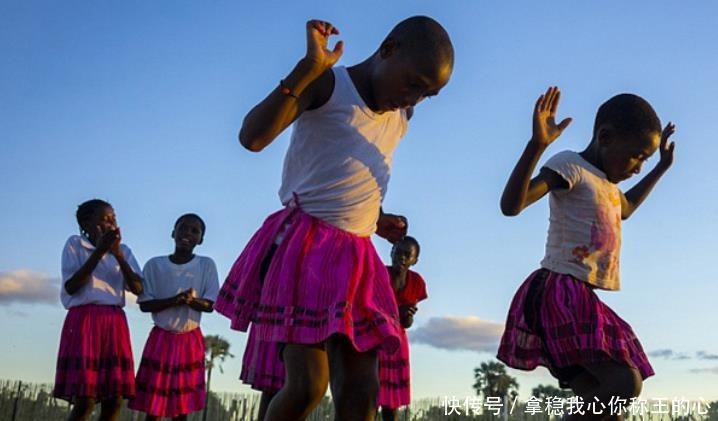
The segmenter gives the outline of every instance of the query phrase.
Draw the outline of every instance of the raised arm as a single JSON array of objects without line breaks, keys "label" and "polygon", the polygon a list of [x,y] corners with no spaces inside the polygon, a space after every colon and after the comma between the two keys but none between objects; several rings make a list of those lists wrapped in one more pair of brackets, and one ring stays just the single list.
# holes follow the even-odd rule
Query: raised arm
[{"label": "raised arm", "polygon": [[674,155],[675,142],[668,142],[668,140],[675,131],[675,125],[669,122],[662,131],[659,149],[660,153],[660,159],[656,167],[652,170],[632,188],[625,193],[622,197],[622,208],[621,206],[622,219],[628,219],[643,202],[661,177],[670,167],[673,163]]},{"label": "raised arm", "polygon": [[311,20],[306,23],[307,49],[305,57],[300,60],[294,68],[267,97],[254,107],[245,117],[239,135],[240,144],[251,151],[258,152],[268,145],[287,127],[308,108],[314,108],[327,100],[331,94],[333,83],[333,76],[329,70],[336,62],[342,54],[343,42],[339,41],[331,51],[327,47],[328,40],[331,35],[338,34],[338,30],[329,23],[317,20]]},{"label": "raised arm", "polygon": [[540,157],[546,149],[562,132],[570,123],[572,119],[568,117],[556,125],[555,118],[560,97],[560,90],[556,87],[551,87],[537,99],[533,114],[533,134],[511,174],[501,197],[501,209],[503,214],[507,216],[514,216],[546,194],[551,189],[565,186],[566,182],[555,172],[548,170],[542,170],[536,178],[530,179]]}]

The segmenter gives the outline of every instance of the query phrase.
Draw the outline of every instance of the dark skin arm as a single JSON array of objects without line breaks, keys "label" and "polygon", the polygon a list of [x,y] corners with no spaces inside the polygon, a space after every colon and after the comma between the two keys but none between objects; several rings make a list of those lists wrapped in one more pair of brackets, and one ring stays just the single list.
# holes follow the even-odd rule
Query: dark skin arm
[{"label": "dark skin arm", "polygon": [[90,279],[92,273],[105,254],[109,251],[113,244],[119,240],[119,231],[113,230],[105,233],[100,236],[96,247],[86,262],[64,283],[64,287],[68,294],[72,295],[79,291]]},{"label": "dark skin arm", "polygon": [[376,234],[393,244],[405,237],[408,229],[408,222],[406,217],[399,215],[384,213],[380,207],[380,215],[377,224]]},{"label": "dark skin arm", "polygon": [[540,157],[554,140],[559,137],[562,132],[571,122],[570,118],[565,119],[560,123],[556,125],[555,118],[560,97],[560,91],[555,87],[550,87],[545,94],[541,95],[536,102],[533,117],[533,134],[511,174],[501,197],[501,209],[503,214],[507,216],[516,216],[524,209],[538,200],[551,190],[568,187],[567,182],[559,175],[553,171],[544,168],[535,178],[531,179],[532,174]]},{"label": "dark skin arm", "polygon": [[158,299],[141,302],[139,304],[142,312],[152,312],[150,313],[159,312],[165,310],[169,308],[185,304],[187,300],[188,290],[171,297],[163,299]]},{"label": "dark skin arm", "polygon": [[120,241],[121,239],[119,229],[117,229],[117,240],[111,245],[110,251],[116,259],[128,287],[131,292],[136,295],[140,295],[143,290],[143,280],[141,276],[135,272],[127,262],[120,248]]},{"label": "dark skin arm", "polygon": [[213,306],[214,302],[210,300],[202,298],[192,298],[188,305],[193,309],[202,312],[211,313],[213,310]]},{"label": "dark skin arm", "polygon": [[660,146],[659,145],[660,157],[659,163],[642,179],[632,188],[625,193],[622,197],[621,215],[623,220],[628,219],[643,202],[661,177],[671,166],[674,158],[673,154],[675,146],[674,142],[668,142],[668,140],[675,131],[675,125],[669,122],[662,132]]},{"label": "dark skin arm", "polygon": [[413,317],[419,309],[414,305],[403,305],[399,307],[400,319],[401,324],[404,329],[410,328],[413,324]]},{"label": "dark skin arm", "polygon": [[306,23],[307,49],[306,54],[284,80],[284,87],[290,90],[291,95],[282,92],[282,87],[278,86],[263,100],[252,109],[245,117],[239,134],[240,143],[250,151],[259,152],[267,146],[285,129],[307,109],[317,107],[327,101],[333,88],[333,75],[330,70],[342,54],[343,43],[339,41],[331,52],[327,47],[328,38],[332,35],[338,34],[338,30],[328,23],[316,20],[312,20]]}]

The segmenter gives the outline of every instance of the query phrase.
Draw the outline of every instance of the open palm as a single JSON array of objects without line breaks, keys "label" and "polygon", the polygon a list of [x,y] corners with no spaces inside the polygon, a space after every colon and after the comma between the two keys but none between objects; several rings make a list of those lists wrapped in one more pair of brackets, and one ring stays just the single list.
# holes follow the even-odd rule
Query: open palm
[{"label": "open palm", "polygon": [[533,117],[533,141],[544,147],[547,146],[560,136],[564,129],[569,125],[572,119],[568,117],[556,125],[556,116],[560,95],[560,90],[554,86],[548,88],[546,92],[539,97],[535,105]]},{"label": "open palm", "polygon": [[339,31],[333,25],[328,22],[317,20],[311,20],[306,23],[307,47],[306,58],[313,66],[322,71],[332,67],[338,60],[341,56],[343,51],[343,41],[338,41],[333,50],[328,50],[328,40],[331,35],[338,35]]}]

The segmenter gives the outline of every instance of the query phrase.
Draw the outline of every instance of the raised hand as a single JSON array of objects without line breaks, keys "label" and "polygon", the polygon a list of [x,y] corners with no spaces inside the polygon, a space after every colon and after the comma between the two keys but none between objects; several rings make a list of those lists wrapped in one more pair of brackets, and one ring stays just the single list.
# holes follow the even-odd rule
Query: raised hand
[{"label": "raised hand", "polygon": [[336,63],[341,56],[343,51],[343,41],[338,41],[332,50],[328,50],[328,40],[331,35],[339,35],[338,29],[328,22],[317,20],[309,20],[306,24],[307,47],[306,60],[319,74],[330,68]]},{"label": "raised hand", "polygon": [[531,141],[544,148],[551,144],[555,139],[559,137],[565,128],[569,125],[572,120],[571,118],[566,118],[557,124],[555,119],[560,97],[560,90],[554,86],[548,88],[546,92],[539,97],[535,105],[533,116],[533,133]]},{"label": "raised hand", "polygon": [[121,239],[119,229],[111,230],[104,232],[102,230],[98,225],[97,228],[97,250],[104,254],[105,253],[110,252],[114,254],[115,247],[119,251],[120,237]]},{"label": "raised hand", "polygon": [[397,242],[405,237],[408,229],[408,220],[403,216],[385,213],[381,213],[377,223],[376,234],[383,238],[387,239],[392,244]]},{"label": "raised hand", "polygon": [[660,159],[658,165],[659,166],[664,169],[668,169],[672,165],[674,158],[674,154],[675,142],[671,141],[671,142],[668,141],[670,137],[675,131],[675,125],[671,122],[669,122],[662,131],[660,144],[659,148],[660,154]]}]

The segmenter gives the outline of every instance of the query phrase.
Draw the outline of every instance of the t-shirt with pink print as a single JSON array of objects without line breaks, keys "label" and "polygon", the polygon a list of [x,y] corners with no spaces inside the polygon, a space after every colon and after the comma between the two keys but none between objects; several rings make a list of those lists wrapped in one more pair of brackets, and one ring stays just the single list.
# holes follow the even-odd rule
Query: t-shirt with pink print
[{"label": "t-shirt with pink print", "polygon": [[560,175],[568,184],[568,188],[550,191],[549,198],[550,217],[545,256],[541,263],[542,267],[557,273],[567,274],[598,288],[608,290],[620,290],[619,260],[621,241],[621,193],[617,186],[608,180],[605,173],[573,151],[563,151],[550,158],[543,166]]}]

